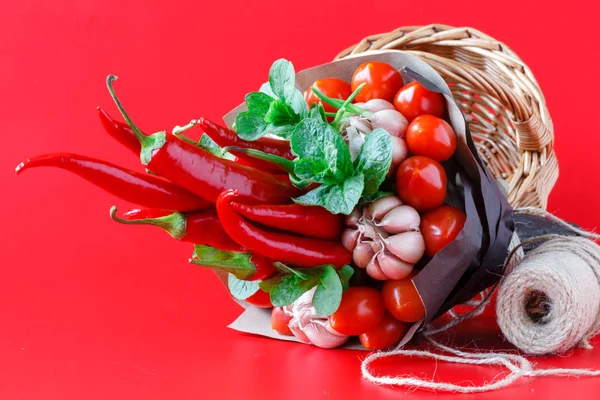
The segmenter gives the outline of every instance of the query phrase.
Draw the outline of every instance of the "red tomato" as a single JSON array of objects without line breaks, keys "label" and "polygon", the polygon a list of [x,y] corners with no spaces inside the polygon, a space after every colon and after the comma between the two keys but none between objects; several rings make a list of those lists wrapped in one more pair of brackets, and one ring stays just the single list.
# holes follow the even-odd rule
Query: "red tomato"
[{"label": "red tomato", "polygon": [[467,216],[460,209],[448,205],[444,205],[424,214],[421,219],[420,229],[425,242],[425,251],[428,256],[432,257],[456,238],[463,228]]},{"label": "red tomato", "polygon": [[383,318],[375,328],[359,336],[361,344],[366,348],[372,350],[385,350],[397,344],[408,331],[409,325],[396,319],[390,314],[386,312]]},{"label": "red tomato", "polygon": [[352,77],[351,86],[353,92],[361,83],[366,83],[355,99],[356,102],[365,102],[374,99],[383,99],[392,102],[397,91],[402,87],[403,83],[400,74],[395,68],[388,64],[381,62],[365,62],[356,69]]},{"label": "red tomato", "polygon": [[283,307],[274,307],[272,311],[271,320],[271,324],[273,329],[282,335],[293,336],[293,334],[288,325],[292,317],[284,312]]},{"label": "red tomato", "polygon": [[391,313],[394,318],[404,322],[415,322],[425,318],[425,309],[419,294],[416,289],[411,279],[415,276],[412,275],[407,278],[400,280],[389,280],[384,282],[382,290],[383,299],[386,309]]},{"label": "red tomato", "polygon": [[443,119],[430,115],[423,115],[414,119],[409,125],[407,129],[406,138],[409,150],[416,155],[426,156],[441,162],[449,159],[454,153],[456,149],[456,135],[451,126]]},{"label": "red tomato", "polygon": [[399,167],[397,173],[396,187],[397,193],[401,200],[419,211],[427,211],[441,206],[444,202],[446,195],[446,173],[442,166],[436,161],[430,158],[422,156],[416,156],[406,159]]},{"label": "red tomato", "polygon": [[[311,89],[313,87],[320,91],[328,97],[338,99],[345,100],[350,96],[352,91],[349,83],[337,78],[326,78],[314,82],[309,89],[304,92],[304,97],[309,107],[314,103],[322,102]],[[337,109],[327,104],[323,104],[324,108],[326,112],[337,112]]]},{"label": "red tomato", "polygon": [[350,288],[344,293],[338,310],[329,317],[329,321],[333,329],[337,332],[344,335],[359,335],[375,328],[383,317],[385,310],[381,294],[378,290],[364,286],[355,286]]},{"label": "red tomato", "polygon": [[262,290],[258,290],[256,293],[244,300],[247,302],[255,306],[262,308],[272,308],[273,306],[270,300],[270,294]]},{"label": "red tomato", "polygon": [[442,118],[446,111],[445,100],[442,94],[428,90],[415,80],[401,88],[397,93],[394,100],[394,104],[397,110],[404,115],[409,122],[421,115],[429,114]]}]

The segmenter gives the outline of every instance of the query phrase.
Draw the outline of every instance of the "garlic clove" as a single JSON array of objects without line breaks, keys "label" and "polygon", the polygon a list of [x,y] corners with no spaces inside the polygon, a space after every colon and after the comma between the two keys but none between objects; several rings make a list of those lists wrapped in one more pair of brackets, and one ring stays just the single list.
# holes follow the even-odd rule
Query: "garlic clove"
[{"label": "garlic clove", "polygon": [[420,215],[413,207],[406,205],[402,205],[392,209],[392,210],[388,212],[378,225],[383,227],[389,234],[395,234],[410,231],[415,231],[419,230],[420,222]]},{"label": "garlic clove", "polygon": [[393,104],[385,100],[381,99],[372,99],[362,104],[359,107],[367,111],[374,113],[384,110],[396,110]]},{"label": "garlic clove", "polygon": [[399,166],[408,156],[409,151],[407,143],[405,139],[398,137],[392,136],[393,151],[392,154],[392,165]]},{"label": "garlic clove", "polygon": [[413,264],[408,263],[398,258],[389,252],[384,251],[377,254],[377,259],[379,266],[381,270],[389,279],[396,280],[403,279],[409,276],[413,269]]},{"label": "garlic clove", "polygon": [[422,234],[420,232],[412,231],[400,233],[389,237],[385,239],[386,249],[402,260],[408,263],[415,264],[420,260],[424,253],[425,249],[425,245]]},{"label": "garlic clove", "polygon": [[398,206],[402,205],[402,201],[398,197],[394,196],[381,197],[383,198],[378,199],[370,204],[367,209],[369,216],[374,220],[380,220],[390,211],[394,208]]},{"label": "garlic clove", "polygon": [[365,268],[369,262],[374,256],[375,254],[372,249],[370,243],[366,242],[358,242],[353,252],[353,260],[356,265],[361,268]]},{"label": "garlic clove", "polygon": [[359,207],[356,207],[347,217],[346,215],[345,222],[346,226],[354,228],[358,227],[359,222],[360,224],[360,218],[363,216]]},{"label": "garlic clove", "polygon": [[377,259],[377,257],[373,257],[368,264],[366,268],[366,271],[369,276],[374,279],[379,280],[388,280],[388,278],[379,265],[379,263]]},{"label": "garlic clove", "polygon": [[344,247],[349,251],[353,251],[356,247],[359,235],[359,231],[356,229],[345,229],[342,234],[341,238],[341,242]]},{"label": "garlic clove", "polygon": [[349,338],[349,336],[341,336],[335,335],[328,331],[324,325],[318,322],[310,323],[304,327],[303,332],[313,345],[323,348],[333,348],[338,347],[345,343]]},{"label": "garlic clove", "polygon": [[408,125],[408,121],[401,113],[394,109],[385,109],[375,112],[374,114],[370,119],[372,128],[375,129],[380,128],[386,130],[391,135],[395,137],[400,137],[404,138],[406,136],[406,132]]}]

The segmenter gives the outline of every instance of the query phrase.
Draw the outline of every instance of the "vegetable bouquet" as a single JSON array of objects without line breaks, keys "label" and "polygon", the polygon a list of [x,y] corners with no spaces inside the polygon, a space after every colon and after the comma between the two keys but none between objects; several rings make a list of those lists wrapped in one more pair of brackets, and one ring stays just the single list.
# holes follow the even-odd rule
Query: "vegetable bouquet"
[{"label": "vegetable bouquet", "polygon": [[106,85],[125,122],[120,122],[98,107],[100,121],[109,135],[138,155],[147,173],[128,170],[101,160],[68,153],[48,154],[26,160],[17,167],[17,173],[38,166],[55,166],[72,172],[120,198],[143,207],[121,213],[113,205],[109,216],[120,224],[153,225],[164,229],[172,238],[194,244],[190,263],[215,270],[234,298],[247,309],[231,326],[238,330],[330,348],[343,345],[352,337],[358,337],[363,348],[379,350],[407,342],[420,327],[494,283],[502,273],[502,264],[513,232],[512,211],[496,183],[477,154],[464,119],[442,78],[428,64],[401,52],[371,54],[326,64],[296,73],[290,61],[275,60],[261,89],[246,95],[244,103],[225,116],[225,125],[201,117],[181,126],[147,135],[134,124],[114,91],[115,76],[109,74]]}]

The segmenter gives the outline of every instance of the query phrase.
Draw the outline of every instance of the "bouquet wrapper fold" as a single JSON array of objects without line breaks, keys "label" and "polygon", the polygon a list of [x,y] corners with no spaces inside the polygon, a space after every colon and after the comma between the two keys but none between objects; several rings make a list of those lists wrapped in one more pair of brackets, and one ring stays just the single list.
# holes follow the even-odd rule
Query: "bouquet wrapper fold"
[{"label": "bouquet wrapper fold", "polygon": [[[457,136],[457,151],[452,160],[444,163],[448,178],[448,193],[446,202],[464,210],[467,216],[464,228],[455,240],[432,258],[421,265],[422,269],[413,281],[426,308],[425,320],[414,323],[400,344],[408,342],[419,328],[427,324],[454,306],[463,303],[499,280],[504,271],[504,263],[514,231],[513,211],[502,190],[502,185],[492,176],[479,156],[464,117],[451,94],[448,85],[431,66],[414,56],[403,52],[380,52],[375,51],[299,71],[296,75],[296,86],[304,92],[315,80],[330,77],[337,77],[349,82],[356,67],[366,61],[380,61],[388,63],[401,71],[405,83],[416,80],[432,91],[442,93],[446,98],[449,120]],[[298,341],[293,337],[283,336],[271,329],[270,310],[261,309],[240,301],[245,310],[229,327],[239,331],[290,341]],[[245,105],[240,105],[223,117],[225,123],[231,127],[237,114],[245,110]],[[344,347],[361,348],[360,344],[350,342]],[[227,281],[226,274],[219,274],[221,280]]]}]

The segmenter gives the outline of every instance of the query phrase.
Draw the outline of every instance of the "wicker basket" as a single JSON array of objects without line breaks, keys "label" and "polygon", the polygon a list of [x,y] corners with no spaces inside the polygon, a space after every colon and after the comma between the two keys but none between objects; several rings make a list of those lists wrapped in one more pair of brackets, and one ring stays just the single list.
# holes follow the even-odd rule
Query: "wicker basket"
[{"label": "wicker basket", "polygon": [[339,54],[336,59],[363,53],[372,50],[396,51],[401,50],[419,57],[432,66],[448,83],[459,105],[466,116],[478,151],[494,176],[508,181],[508,199],[513,207],[528,206],[546,208],[548,196],[558,177],[558,164],[553,148],[554,136],[552,122],[548,112],[544,97],[531,71],[513,51],[504,44],[472,28],[458,28],[442,25],[400,27],[392,32],[369,36]]}]

